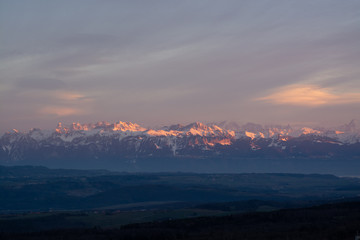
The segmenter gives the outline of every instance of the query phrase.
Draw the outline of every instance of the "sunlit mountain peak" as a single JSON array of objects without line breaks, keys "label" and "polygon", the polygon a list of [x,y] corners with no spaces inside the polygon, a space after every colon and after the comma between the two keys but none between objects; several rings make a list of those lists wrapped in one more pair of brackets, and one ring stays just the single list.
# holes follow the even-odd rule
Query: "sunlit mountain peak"
[{"label": "sunlit mountain peak", "polygon": [[12,132],[19,133],[19,130],[15,129],[11,129],[14,131]]},{"label": "sunlit mountain peak", "polygon": [[120,122],[114,123],[113,131],[132,131],[136,132],[141,131],[146,131],[146,128],[144,128],[137,124],[136,123],[126,122],[118,121]]},{"label": "sunlit mountain peak", "polygon": [[207,130],[209,127],[206,125],[200,122],[196,122],[192,123],[184,127],[185,129],[189,129],[193,128],[194,129],[198,129]]},{"label": "sunlit mountain peak", "polygon": [[320,134],[321,132],[317,130],[311,129],[313,128],[304,127],[300,130],[302,130],[302,134],[306,135],[311,134]]}]

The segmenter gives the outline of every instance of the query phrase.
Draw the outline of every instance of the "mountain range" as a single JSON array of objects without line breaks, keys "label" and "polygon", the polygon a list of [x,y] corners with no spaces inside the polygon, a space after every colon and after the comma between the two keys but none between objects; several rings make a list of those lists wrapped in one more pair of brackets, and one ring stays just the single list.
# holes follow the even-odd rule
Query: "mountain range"
[{"label": "mountain range", "polygon": [[54,161],[78,161],[82,160],[105,161],[109,160],[121,162],[134,162],[140,158],[205,158],[209,157],[214,158],[292,158],[296,157],[319,158],[360,158],[360,126],[359,121],[353,120],[349,123],[335,128],[310,127],[268,126],[252,123],[241,125],[235,123],[223,122],[215,124],[205,124],[197,122],[186,125],[176,124],[155,129],[143,127],[135,123],[118,121],[114,123],[102,122],[86,124],[74,123],[67,125],[59,123],[54,130],[45,130],[34,128],[24,133],[14,129],[0,137],[0,163],[26,163]]}]

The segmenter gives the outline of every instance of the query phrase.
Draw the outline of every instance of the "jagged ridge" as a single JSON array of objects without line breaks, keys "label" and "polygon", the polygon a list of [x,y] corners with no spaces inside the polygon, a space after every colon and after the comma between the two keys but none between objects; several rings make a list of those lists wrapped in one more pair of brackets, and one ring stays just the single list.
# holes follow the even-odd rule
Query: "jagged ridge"
[{"label": "jagged ridge", "polygon": [[31,129],[27,132],[20,132],[16,130],[4,134],[0,139],[0,156],[2,161],[19,161],[34,158],[40,159],[74,157],[101,158],[114,158],[148,156],[233,156],[237,157],[248,156],[325,156],[339,156],[348,155],[360,156],[359,149],[360,132],[356,127],[355,121],[333,129],[315,129],[307,127],[292,128],[291,126],[264,126],[257,124],[249,123],[242,126],[233,123],[207,124],[196,122],[184,126],[179,124],[163,127],[159,129],[151,129],[142,127],[135,123],[119,121],[115,123],[102,122],[86,124],[74,123],[64,126],[60,122],[54,130]]}]

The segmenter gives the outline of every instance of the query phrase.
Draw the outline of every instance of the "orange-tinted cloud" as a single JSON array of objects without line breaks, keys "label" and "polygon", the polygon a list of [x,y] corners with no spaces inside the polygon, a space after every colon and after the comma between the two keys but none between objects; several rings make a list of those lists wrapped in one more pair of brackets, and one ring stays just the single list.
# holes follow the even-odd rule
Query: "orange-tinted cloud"
[{"label": "orange-tinted cloud", "polygon": [[360,93],[337,93],[333,89],[329,88],[325,88],[315,85],[304,85],[296,84],[294,85],[286,86],[275,90],[274,92],[267,96],[260,98],[255,99],[257,100],[264,101],[276,104],[296,105],[301,106],[312,106],[331,105],[353,103],[360,103]]},{"label": "orange-tinted cloud", "polygon": [[83,100],[88,99],[85,95],[75,92],[62,91],[58,91],[54,93],[53,92],[53,96],[57,99],[61,100],[72,101]]},{"label": "orange-tinted cloud", "polygon": [[80,115],[84,113],[84,111],[83,110],[69,107],[50,106],[47,106],[42,108],[41,108],[39,112],[42,114],[48,115],[65,116],[76,115]]}]

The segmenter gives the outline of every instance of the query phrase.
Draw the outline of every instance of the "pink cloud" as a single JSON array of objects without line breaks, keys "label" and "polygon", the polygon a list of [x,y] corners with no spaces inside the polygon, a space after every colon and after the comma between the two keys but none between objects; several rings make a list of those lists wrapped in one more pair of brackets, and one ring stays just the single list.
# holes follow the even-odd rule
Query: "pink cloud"
[{"label": "pink cloud", "polygon": [[292,85],[286,86],[277,89],[267,96],[255,99],[256,100],[269,102],[275,104],[293,105],[302,106],[311,106],[332,105],[343,104],[356,103],[360,103],[360,93],[338,93],[333,89],[329,88],[325,88],[315,85],[307,85],[296,84]]}]

